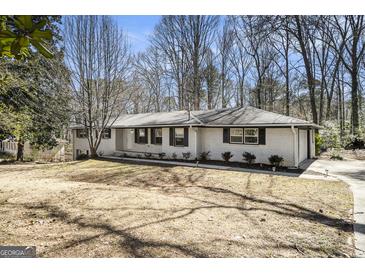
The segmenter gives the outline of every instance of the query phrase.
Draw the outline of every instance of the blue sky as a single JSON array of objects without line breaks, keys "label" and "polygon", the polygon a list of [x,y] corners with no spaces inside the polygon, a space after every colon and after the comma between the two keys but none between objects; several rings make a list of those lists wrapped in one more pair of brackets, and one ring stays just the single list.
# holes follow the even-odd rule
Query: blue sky
[{"label": "blue sky", "polygon": [[130,40],[132,51],[137,52],[144,50],[149,44],[148,41],[148,37],[153,31],[155,26],[160,20],[161,16],[140,16],[125,15],[121,16],[112,16],[117,22],[123,30],[127,32]]}]

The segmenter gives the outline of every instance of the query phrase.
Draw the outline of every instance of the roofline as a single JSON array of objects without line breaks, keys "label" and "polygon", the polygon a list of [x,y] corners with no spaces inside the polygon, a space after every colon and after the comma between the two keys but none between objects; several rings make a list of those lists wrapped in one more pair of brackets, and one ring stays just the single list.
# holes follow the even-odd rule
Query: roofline
[{"label": "roofline", "polygon": [[[277,127],[292,127],[290,126],[299,127],[308,127],[320,129],[324,128],[320,126],[315,124],[295,123],[286,123],[278,124],[280,123],[275,124],[267,123],[265,124],[237,124],[239,125],[233,124],[224,125],[194,124],[169,124],[147,125],[141,125],[119,126],[115,126],[113,125],[109,128],[118,129],[140,128],[152,128],[165,127],[163,128],[170,127],[202,127],[215,128],[220,127],[218,128],[231,127],[272,127],[270,128]],[[72,129],[83,129],[86,127],[80,126],[73,126],[69,128]]]}]

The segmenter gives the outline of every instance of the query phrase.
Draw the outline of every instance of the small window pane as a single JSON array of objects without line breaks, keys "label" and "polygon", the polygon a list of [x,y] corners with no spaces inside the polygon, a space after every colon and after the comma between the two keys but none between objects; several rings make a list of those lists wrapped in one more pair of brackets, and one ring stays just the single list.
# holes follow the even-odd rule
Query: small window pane
[{"label": "small window pane", "polygon": [[184,128],[175,128],[175,138],[180,138],[182,137],[183,139],[184,135]]},{"label": "small window pane", "polygon": [[158,137],[162,137],[162,129],[160,128],[156,128],[155,131],[155,136]]},{"label": "small window pane", "polygon": [[240,128],[231,128],[230,131],[230,142],[233,143],[242,143],[243,141],[243,130]]},{"label": "small window pane", "polygon": [[244,134],[244,143],[247,144],[258,144],[258,129],[256,128],[247,128],[249,129],[245,129]]},{"label": "small window pane", "polygon": [[138,133],[139,137],[144,137],[145,135],[145,129],[138,129]]}]

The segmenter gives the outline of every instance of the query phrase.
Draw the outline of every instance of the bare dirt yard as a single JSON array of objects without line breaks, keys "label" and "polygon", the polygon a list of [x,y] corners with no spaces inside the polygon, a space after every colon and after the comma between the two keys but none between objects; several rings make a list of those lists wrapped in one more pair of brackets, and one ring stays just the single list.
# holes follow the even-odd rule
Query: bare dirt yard
[{"label": "bare dirt yard", "polygon": [[93,160],[77,162],[38,165],[34,164],[0,166],[0,245],[33,245],[37,247],[37,255],[41,257],[341,257],[354,256],[352,224],[352,196],[346,184],[336,181],[307,180],[298,178],[183,167],[167,167]]}]

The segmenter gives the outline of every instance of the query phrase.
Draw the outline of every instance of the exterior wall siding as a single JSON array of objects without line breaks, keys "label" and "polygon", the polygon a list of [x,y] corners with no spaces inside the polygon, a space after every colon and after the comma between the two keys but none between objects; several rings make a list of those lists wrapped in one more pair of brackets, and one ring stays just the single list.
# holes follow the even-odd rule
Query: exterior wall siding
[{"label": "exterior wall siding", "polygon": [[[234,155],[231,161],[235,161],[242,162],[242,153],[246,151],[255,154],[257,163],[269,163],[268,158],[271,155],[276,154],[281,156],[285,159],[283,165],[287,166],[291,166],[295,165],[294,156],[294,151],[298,156],[298,133],[302,137],[306,131],[295,129],[296,135],[294,139],[291,128],[266,128],[266,145],[251,145],[223,143],[223,128],[189,128],[189,143],[188,147],[180,147],[170,146],[169,141],[169,128],[162,128],[162,145],[158,145],[150,144],[150,140],[151,132],[148,128],[148,144],[136,144],[134,141],[134,131],[130,129],[111,129],[111,139],[103,139],[99,147],[98,152],[102,151],[104,155],[110,155],[121,150],[116,148],[116,136],[122,136],[122,142],[118,141],[118,146],[123,148],[123,151],[135,151],[143,156],[144,152],[158,153],[162,152],[166,153],[167,158],[172,158],[172,154],[176,153],[178,159],[182,159],[182,152],[191,152],[191,159],[195,159],[202,152],[210,151],[210,159],[215,160],[222,160],[221,153],[227,151],[231,151]],[[87,139],[81,139],[76,137],[76,130],[73,130],[74,150],[74,155],[76,155],[76,149],[84,151],[89,150]],[[312,157],[314,154],[314,144],[311,148]],[[301,155],[300,160],[305,156]],[[311,133],[313,136],[313,129]]]},{"label": "exterior wall siding", "polygon": [[294,165],[293,146],[293,135],[290,128],[266,128],[266,145],[251,145],[237,144],[223,143],[223,128],[202,128],[201,138],[203,139],[201,150],[206,152],[210,150],[210,159],[215,160],[222,160],[221,153],[229,151],[234,155],[230,161],[242,161],[242,153],[246,151],[252,153],[256,156],[256,163],[269,163],[268,158],[271,155],[276,154],[282,156],[284,159],[284,165],[289,166]]},{"label": "exterior wall siding", "polygon": [[299,129],[299,163],[307,159],[307,130]]}]

